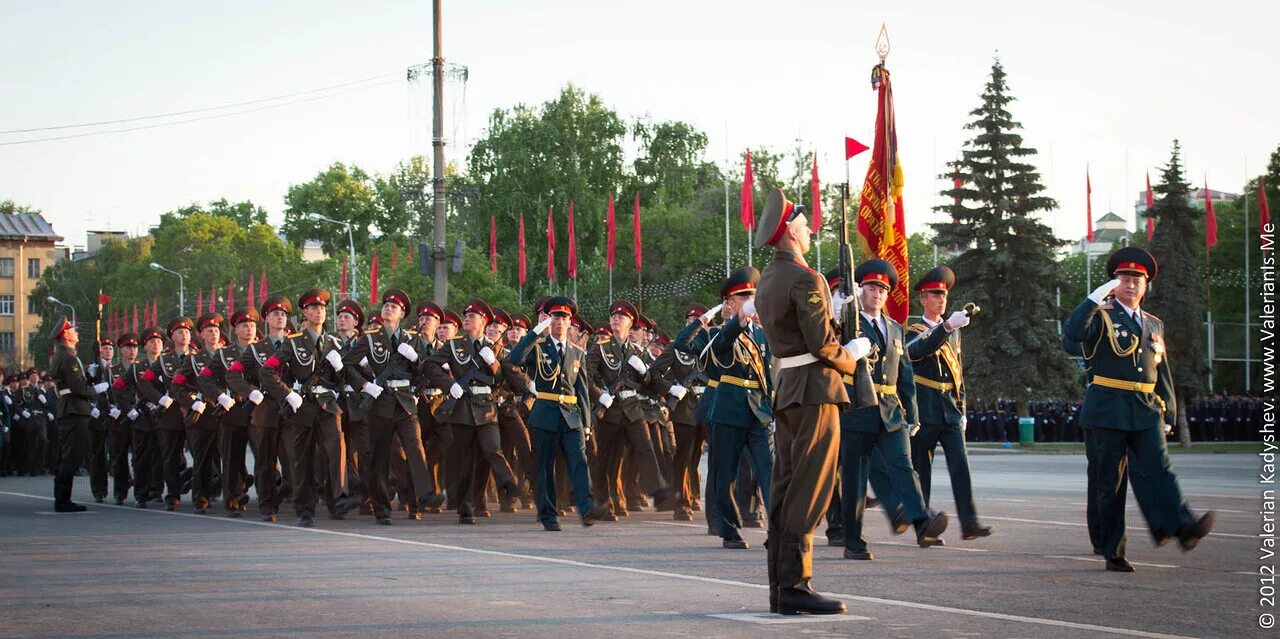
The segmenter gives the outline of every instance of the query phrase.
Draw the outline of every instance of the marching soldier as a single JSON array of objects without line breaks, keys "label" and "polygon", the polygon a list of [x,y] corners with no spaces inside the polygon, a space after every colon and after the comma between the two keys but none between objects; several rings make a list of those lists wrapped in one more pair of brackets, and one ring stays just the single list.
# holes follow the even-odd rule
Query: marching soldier
[{"label": "marching soldier", "polygon": [[89,439],[88,426],[98,396],[106,391],[109,385],[103,382],[90,386],[76,352],[79,337],[76,328],[64,317],[60,317],[55,323],[49,340],[57,345],[51,363],[51,373],[57,385],[59,397],[57,416],[61,447],[60,465],[54,480],[55,512],[82,512],[87,508],[72,501],[73,482],[76,473],[84,461]]},{"label": "marching soldier", "polygon": [[926,274],[915,287],[923,309],[922,321],[908,328],[906,334],[908,355],[913,368],[920,425],[920,429],[911,439],[912,462],[918,476],[925,503],[929,504],[934,448],[942,444],[962,530],[962,538],[968,540],[992,535],[993,529],[978,522],[964,440],[965,431],[963,368],[959,330],[970,322],[969,315],[962,311],[953,312],[944,322],[948,293],[955,281],[954,273],[948,266],[937,266]]},{"label": "marching soldier", "polygon": [[[522,485],[519,493],[501,501],[500,508],[502,512],[517,512],[517,497],[523,497],[531,488],[537,462],[533,457],[528,429],[519,407],[521,397],[527,394],[533,383],[522,367],[508,358],[508,348],[518,341],[507,341],[507,335],[514,322],[512,316],[503,309],[494,309],[495,321],[486,327],[486,338],[493,342],[499,358],[505,383],[495,391],[501,442],[500,450],[512,466],[513,473],[518,473],[518,483]],[[491,471],[482,465],[478,470],[482,477],[491,477]]]},{"label": "marching soldier", "polygon": [[544,308],[549,315],[522,338],[508,354],[508,360],[532,374],[536,398],[530,411],[528,424],[534,439],[533,450],[538,459],[535,477],[535,497],[539,520],[546,531],[559,531],[555,462],[557,455],[563,455],[579,515],[584,526],[591,526],[603,513],[605,505],[593,503],[585,446],[585,433],[590,431],[592,415],[588,409],[589,385],[586,379],[585,352],[568,341],[568,328],[577,311],[576,304],[567,297],[554,297],[545,302]]},{"label": "marching soldier", "polygon": [[[103,393],[96,398],[94,407],[98,415],[89,421],[89,433],[88,468],[91,493],[96,503],[103,503],[107,495],[107,481],[109,472],[107,443],[108,423],[114,421],[113,412],[118,416],[118,410],[112,406],[109,394]],[[114,380],[112,365],[114,357],[115,344],[110,337],[101,337],[98,341],[98,359],[86,367],[86,376],[92,385],[105,381],[109,386]],[[39,374],[32,368],[28,374],[36,376],[32,384],[39,391]],[[38,397],[43,409],[47,399],[41,393]]]},{"label": "marching soldier", "polygon": [[249,445],[249,430],[254,404],[248,400],[254,389],[244,382],[243,377],[232,371],[243,366],[240,361],[246,350],[258,340],[257,329],[260,318],[258,311],[250,307],[234,310],[230,320],[235,340],[213,352],[206,369],[209,373],[200,377],[202,391],[206,397],[213,397],[223,412],[219,421],[219,449],[222,466],[222,495],[224,510],[229,517],[240,517],[246,510],[249,498],[247,490],[255,481],[254,475],[246,472],[246,449]]},{"label": "marching soldier", "polygon": [[345,464],[346,456],[337,391],[344,376],[340,341],[324,331],[330,293],[323,289],[308,289],[298,299],[303,316],[303,329],[288,336],[259,370],[262,387],[280,403],[291,424],[293,439],[285,444],[291,446],[294,483],[293,499],[299,527],[313,527],[317,498],[317,446],[323,450],[323,475],[328,491],[325,500],[331,519],[342,519],[353,504],[348,501]]},{"label": "marching soldier", "polygon": [[817,594],[812,587],[812,536],[833,494],[840,441],[839,411],[850,403],[840,376],[854,374],[856,357],[839,343],[823,276],[809,268],[803,257],[810,249],[810,226],[802,205],[789,204],[779,189],[771,190],[755,238],[756,247],[775,246],[775,256],[760,277],[756,305],[767,340],[779,360],[773,406],[776,422],[776,458],[771,484],[767,549],[770,611],[785,614],[843,614],[846,609],[845,603]]},{"label": "marching soldier", "polygon": [[[362,514],[373,514],[370,488],[371,454],[366,411],[360,409],[361,396],[344,379],[340,399],[344,419],[342,428],[347,456],[347,481],[349,493],[360,501]],[[364,323],[364,311],[357,301],[346,299],[338,303],[336,314],[337,331],[343,357],[351,350],[362,335],[360,328]]]},{"label": "marching soldier", "polygon": [[111,443],[110,467],[115,505],[123,505],[127,497],[131,483],[130,460],[130,450],[133,449],[136,460],[138,448],[132,437],[132,422],[140,417],[136,408],[138,395],[126,381],[126,375],[131,374],[138,360],[139,350],[139,336],[134,333],[123,333],[116,342],[120,352],[120,362],[111,366],[111,386],[108,396],[112,416],[108,423]]},{"label": "marching soldier", "polygon": [[209,312],[199,316],[195,322],[200,338],[201,349],[192,353],[187,359],[183,373],[197,388],[197,397],[191,404],[187,417],[187,434],[193,461],[192,470],[192,500],[196,514],[206,514],[212,500],[216,499],[222,488],[214,482],[220,476],[218,442],[222,405],[211,407],[217,397],[223,396],[222,389],[208,382],[214,377],[213,365],[217,350],[221,348],[222,329],[226,321],[219,312]]},{"label": "marching soldier", "polygon": [[55,420],[49,419],[47,411],[49,401],[39,384],[39,373],[32,369],[19,375],[18,401],[16,407],[15,418],[20,418],[24,439],[29,474],[34,476],[50,472],[57,474],[59,466],[57,462],[60,452],[59,429]]},{"label": "marching soldier", "polygon": [[1090,379],[1079,421],[1092,439],[1098,467],[1097,506],[1102,535],[1102,551],[1108,571],[1133,572],[1134,568],[1125,558],[1126,541],[1124,515],[1126,494],[1119,479],[1126,465],[1132,468],[1134,491],[1156,544],[1163,545],[1175,536],[1184,551],[1192,550],[1211,531],[1215,517],[1212,510],[1195,519],[1182,496],[1166,450],[1165,433],[1175,422],[1176,399],[1166,356],[1162,321],[1139,308],[1149,281],[1157,275],[1158,264],[1146,250],[1128,246],[1112,254],[1106,268],[1112,279],[1095,290],[1072,312],[1063,326],[1064,336],[1080,344],[1090,368]]},{"label": "marching soldier", "polygon": [[[258,496],[260,518],[266,522],[277,522],[280,503],[292,492],[292,472],[286,434],[287,424],[281,417],[279,402],[263,392],[260,370],[283,343],[288,334],[289,315],[292,311],[292,302],[284,296],[269,296],[261,306],[260,315],[267,325],[267,333],[263,340],[247,344],[241,351],[239,360],[228,369],[226,375],[228,386],[238,394],[242,395],[254,406],[248,432],[255,459],[254,480]],[[277,485],[277,463],[281,482]]]},{"label": "marching soldier", "polygon": [[160,356],[141,377],[148,383],[137,386],[145,398],[158,406],[157,410],[160,414],[157,433],[166,493],[164,497],[168,511],[175,511],[179,505],[183,491],[182,468],[185,462],[184,450],[186,442],[185,413],[195,401],[195,380],[184,373],[192,350],[190,345],[194,323],[186,316],[176,318],[169,322],[167,330],[173,345],[172,350]]},{"label": "marching soldier", "polygon": [[149,390],[157,386],[149,372],[162,355],[165,347],[164,331],[158,327],[147,327],[140,336],[144,356],[123,375],[127,391],[133,392],[136,398],[133,408],[138,417],[131,422],[131,437],[134,449],[133,466],[135,507],[146,508],[150,501],[163,501],[163,463],[161,458],[158,429],[159,419],[159,406],[148,398],[153,397]]},{"label": "marching soldier", "polygon": [[453,449],[462,471],[449,478],[449,493],[457,493],[459,524],[474,524],[474,510],[484,507],[483,499],[476,499],[475,483],[479,478],[475,465],[480,457],[490,467],[498,484],[500,495],[507,499],[514,499],[518,493],[518,484],[502,451],[494,389],[507,382],[494,345],[485,336],[485,328],[495,318],[492,308],[481,299],[473,298],[463,309],[463,335],[445,341],[424,363],[424,375],[433,386],[448,393],[450,397],[439,409],[439,418],[453,425]]},{"label": "marching soldier", "polygon": [[[444,459],[453,439],[451,425],[445,424],[436,419],[435,413],[444,402],[444,392],[424,382],[418,384],[418,414],[427,468],[437,486],[445,486]],[[427,300],[417,304],[417,341],[415,345],[421,358],[429,357],[442,343],[437,334],[445,315],[444,309],[432,301]],[[397,456],[392,459],[394,473],[408,479],[408,464]],[[442,512],[442,507],[436,506],[428,510],[437,513]],[[411,488],[411,482],[401,481],[410,485],[404,488]]]},{"label": "marching soldier", "polygon": [[[668,405],[675,436],[675,451],[672,468],[671,484],[678,496],[672,519],[679,521],[693,521],[691,508],[693,472],[700,456],[696,450],[698,425],[697,415],[699,399],[706,390],[706,374],[698,356],[686,353],[676,348],[675,342],[669,342],[652,365],[656,373],[674,381],[668,392]],[[706,306],[695,304],[686,309],[685,322],[691,322],[706,313]]]},{"label": "marching soldier", "polygon": [[392,288],[384,292],[378,324],[367,329],[343,357],[343,369],[352,388],[363,394],[360,408],[368,413],[367,420],[371,444],[370,489],[376,524],[391,525],[389,474],[392,451],[397,437],[408,456],[409,469],[419,509],[439,506],[444,500],[426,467],[415,398],[412,387],[423,360],[415,348],[416,335],[413,331],[400,329],[400,324],[411,304],[410,297],[403,290]]}]

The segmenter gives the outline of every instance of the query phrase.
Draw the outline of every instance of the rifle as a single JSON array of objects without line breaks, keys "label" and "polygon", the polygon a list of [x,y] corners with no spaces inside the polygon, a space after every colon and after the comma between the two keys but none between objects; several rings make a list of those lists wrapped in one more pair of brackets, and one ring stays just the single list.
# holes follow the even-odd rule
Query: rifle
[{"label": "rifle", "polygon": [[[304,399],[314,390],[315,386],[319,383],[321,375],[320,367],[326,363],[331,370],[333,368],[332,364],[325,358],[321,354],[322,348],[318,347],[315,356],[317,363],[311,374],[302,385],[301,389],[297,391]],[[280,413],[281,417],[288,417],[296,413],[287,402],[281,402],[280,407]],[[321,344],[323,344],[325,339],[332,337],[322,332],[321,337]],[[337,394],[335,390],[335,402],[337,398]],[[337,374],[336,369],[333,373]]]},{"label": "rifle", "polygon": [[[397,368],[403,358],[397,349],[390,349],[389,358],[386,365],[373,381],[376,386],[383,387],[385,393],[385,382],[392,370]],[[362,397],[358,408],[365,413],[370,413],[375,399],[374,397],[366,393],[361,393]],[[367,333],[364,337],[368,340]]]},{"label": "rifle", "polygon": [[[846,307],[842,310],[840,326],[841,342],[846,343],[851,340],[862,336],[859,323],[860,303],[858,296],[854,294],[853,255],[848,239],[847,205],[849,194],[849,183],[841,184],[841,209],[839,239],[839,265],[840,291],[845,300]],[[871,378],[869,358],[876,354],[874,343],[872,353],[857,362],[853,378],[854,394],[850,399],[853,407],[858,408],[878,405],[877,395]]]}]

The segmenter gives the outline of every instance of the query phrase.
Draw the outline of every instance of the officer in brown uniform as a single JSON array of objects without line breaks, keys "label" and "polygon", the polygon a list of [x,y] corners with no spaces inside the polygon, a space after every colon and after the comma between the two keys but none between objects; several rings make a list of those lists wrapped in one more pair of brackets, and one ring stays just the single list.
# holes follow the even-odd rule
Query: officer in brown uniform
[{"label": "officer in brown uniform", "polygon": [[75,327],[64,317],[59,317],[50,336],[50,341],[56,344],[50,372],[58,388],[57,417],[61,448],[60,464],[54,480],[55,512],[78,512],[86,510],[85,506],[75,503],[71,499],[75,474],[84,461],[88,446],[88,423],[93,407],[92,403],[110,386],[103,381],[91,386],[84,373],[84,368],[76,353],[78,334]]},{"label": "officer in brown uniform", "polygon": [[777,251],[760,278],[755,305],[769,344],[779,359],[775,377],[776,456],[771,487],[767,549],[771,609],[784,614],[842,614],[846,608],[842,602],[819,595],[812,589],[812,534],[822,518],[834,491],[840,438],[839,411],[850,403],[841,376],[855,373],[855,356],[838,343],[825,278],[808,266],[803,257],[810,248],[810,226],[801,206],[787,202],[781,191],[775,188],[769,195],[755,239],[757,246],[772,245]]},{"label": "officer in brown uniform", "polygon": [[243,377],[231,374],[245,351],[257,341],[257,327],[260,319],[257,310],[252,308],[242,308],[233,312],[230,321],[235,340],[213,352],[199,380],[204,395],[212,399],[222,413],[219,422],[219,449],[222,466],[222,494],[224,509],[229,517],[239,517],[245,512],[249,498],[247,491],[254,482],[254,475],[246,472],[246,449],[249,444],[249,426],[254,404],[247,399],[254,389],[243,381]]}]

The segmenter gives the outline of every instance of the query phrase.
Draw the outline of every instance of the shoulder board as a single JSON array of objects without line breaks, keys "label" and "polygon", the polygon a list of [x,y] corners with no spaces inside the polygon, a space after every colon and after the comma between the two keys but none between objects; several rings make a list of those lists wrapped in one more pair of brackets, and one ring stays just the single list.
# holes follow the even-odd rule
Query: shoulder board
[{"label": "shoulder board", "polygon": [[909,326],[907,329],[908,332],[914,332],[923,333],[931,328],[923,323],[917,323]]},{"label": "shoulder board", "polygon": [[372,328],[368,328],[364,330],[364,334],[375,334],[383,330],[379,327],[374,327]]},{"label": "shoulder board", "polygon": [[596,341],[597,344],[606,344],[611,342],[612,340],[611,336],[599,336]]},{"label": "shoulder board", "polygon": [[1141,311],[1143,319],[1152,319],[1157,321],[1163,323],[1161,319],[1153,314],[1144,310]]},{"label": "shoulder board", "polygon": [[405,329],[405,334],[411,337],[416,336],[418,332],[414,329]]},{"label": "shoulder board", "polygon": [[288,339],[293,339],[301,337],[305,334],[301,332],[296,332],[298,333],[292,333],[287,336]]}]

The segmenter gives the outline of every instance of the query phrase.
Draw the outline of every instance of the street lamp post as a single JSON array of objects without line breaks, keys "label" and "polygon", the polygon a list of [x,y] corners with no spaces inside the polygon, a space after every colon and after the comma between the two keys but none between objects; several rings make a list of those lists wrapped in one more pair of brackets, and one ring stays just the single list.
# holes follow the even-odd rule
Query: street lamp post
[{"label": "street lamp post", "polygon": [[348,262],[349,264],[351,299],[358,299],[355,272],[355,254],[352,227],[350,222],[341,221],[326,217],[317,213],[309,213],[308,217],[313,220],[320,221],[324,221],[345,226],[347,231],[349,242],[349,255]]},{"label": "street lamp post", "polygon": [[179,278],[180,287],[179,296],[179,315],[185,315],[185,280],[183,275],[177,271],[169,269],[155,262],[152,262],[148,265],[153,269],[163,271],[175,275]]},{"label": "street lamp post", "polygon": [[53,296],[48,296],[47,300],[52,303],[63,306],[71,310],[71,321],[74,326],[77,323],[76,316],[76,311],[75,307],[60,300]]}]

